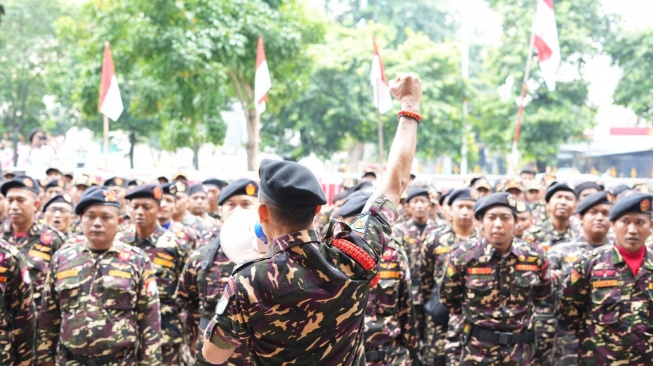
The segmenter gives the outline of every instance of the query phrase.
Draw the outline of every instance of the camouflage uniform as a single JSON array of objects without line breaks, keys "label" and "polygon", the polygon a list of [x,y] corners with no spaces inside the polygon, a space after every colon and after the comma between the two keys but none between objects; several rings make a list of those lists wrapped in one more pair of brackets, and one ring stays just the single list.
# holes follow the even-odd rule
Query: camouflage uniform
[{"label": "camouflage uniform", "polygon": [[420,273],[420,265],[421,261],[420,256],[421,247],[428,236],[438,228],[433,220],[428,220],[424,229],[421,234],[418,227],[412,218],[402,225],[393,227],[393,236],[404,249],[408,257],[410,273],[415,274],[412,278],[411,293],[416,315],[416,324],[420,336],[421,334],[424,322],[424,300],[422,296],[421,286],[421,277],[417,275]]},{"label": "camouflage uniform", "polygon": [[51,257],[63,244],[63,240],[56,231],[43,224],[34,223],[28,232],[26,236],[20,238],[16,236],[10,222],[6,221],[3,226],[3,234],[2,238],[19,249],[25,258],[33,288],[33,295],[34,301],[37,311],[40,311],[43,288]]},{"label": "camouflage uniform", "polygon": [[[266,258],[243,265],[236,269],[225,290],[225,294],[218,303],[217,314],[206,329],[212,343],[238,345],[242,342],[246,342],[254,364],[263,365],[290,363],[297,365],[365,365],[364,339],[362,326],[372,279],[378,274],[375,264],[390,240],[391,226],[397,218],[397,209],[388,199],[382,196],[375,199],[369,211],[357,216],[351,226],[353,232],[348,240],[361,241],[354,238],[358,233],[368,244],[349,244],[333,240],[328,244],[323,242],[320,234],[314,230],[305,230],[280,237],[270,242]],[[345,254],[344,250],[349,251],[352,256]]]},{"label": "camouflage uniform", "polygon": [[37,347],[37,365],[56,361],[58,365],[79,366],[86,364],[88,358],[103,366],[161,365],[159,303],[153,266],[143,251],[115,240],[112,247],[102,253],[96,253],[88,248],[87,244],[75,245],[60,250],[53,255],[52,262],[45,287],[43,308],[38,320]]},{"label": "camouflage uniform", "polygon": [[580,345],[579,365],[614,365],[621,364],[649,366],[653,363],[653,252],[647,250],[639,272],[634,276],[615,246],[607,245],[596,250],[594,255],[583,259],[575,265],[566,281],[559,305],[559,311],[568,328],[578,336]]},{"label": "camouflage uniform", "polygon": [[[194,327],[200,326],[202,332],[214,316],[217,303],[222,294],[235,266],[224,253],[221,248],[218,235],[214,242],[193,251],[180,277],[177,292],[177,300],[181,307],[188,311],[193,320],[190,324]],[[232,366],[251,365],[249,358],[249,353],[245,345],[241,344],[230,358],[226,365]],[[203,336],[196,340],[195,359],[198,365],[211,365],[202,357]],[[212,245],[217,247],[213,258],[209,258]]]},{"label": "camouflage uniform", "polygon": [[[421,248],[421,262],[419,275],[421,279],[421,290],[423,298],[427,301],[434,295],[438,296],[449,254],[465,244],[475,242],[476,236],[474,231],[469,239],[463,239],[457,236],[449,226],[441,230],[435,231],[428,236]],[[455,328],[454,324],[461,323],[462,317],[452,313],[449,319],[453,334],[458,328],[458,334],[447,338],[447,328],[443,325],[436,325],[430,314],[425,313],[424,329],[422,331],[424,341],[423,358],[424,362],[429,365],[445,365],[445,344],[449,338],[451,344],[447,348],[450,354],[460,355],[460,350],[459,338],[462,327]]]},{"label": "camouflage uniform", "polygon": [[179,241],[176,236],[158,225],[153,234],[147,238],[137,238],[134,226],[119,234],[117,239],[122,242],[139,248],[147,254],[154,267],[160,303],[161,323],[161,349],[162,361],[164,365],[179,365],[181,356],[180,351],[184,339],[183,324],[179,316],[180,308],[176,301],[175,294],[179,278],[189,255],[190,249],[187,244]]},{"label": "camouflage uniform", "polygon": [[[555,298],[553,294],[536,309],[534,324],[538,339],[537,348],[534,365],[548,365],[547,360],[551,359],[553,351],[553,347],[557,325],[557,321],[554,315],[555,307]],[[543,249],[547,251],[564,241],[570,241],[581,235],[577,227],[570,225],[565,232],[561,233],[556,230],[550,221],[545,221],[539,228],[525,232],[523,237],[525,241],[538,244]]]},{"label": "camouflage uniform", "polygon": [[538,225],[542,224],[548,220],[548,215],[546,211],[546,203],[542,200],[531,204],[532,206],[532,216],[534,220],[534,224]]},{"label": "camouflage uniform", "polygon": [[479,364],[488,365],[530,365],[534,354],[534,336],[530,325],[535,303],[541,302],[550,294],[551,284],[548,274],[548,262],[545,253],[539,248],[513,237],[513,242],[506,256],[502,256],[484,239],[477,240],[474,245],[459,249],[450,254],[450,260],[446,269],[441,290],[441,302],[453,312],[464,316],[463,347],[460,364],[465,365]]},{"label": "camouflage uniform", "polygon": [[203,244],[199,237],[197,231],[191,227],[184,226],[183,224],[173,221],[171,221],[168,229],[167,230],[171,232],[182,242],[186,243],[191,250],[198,248],[199,246]]},{"label": "camouflage uniform", "polygon": [[17,249],[4,240],[0,240],[0,350],[0,365],[6,365],[27,366],[32,364],[34,356],[34,337],[36,325],[35,310],[30,282],[24,257]]},{"label": "camouflage uniform", "polygon": [[380,282],[370,290],[365,317],[364,329],[365,335],[365,345],[367,365],[378,366],[386,365],[401,366],[410,365],[410,361],[416,362],[418,358],[418,336],[415,324],[415,314],[410,291],[411,278],[406,254],[403,249],[394,242],[390,242],[380,261]]},{"label": "camouflage uniform", "polygon": [[[584,236],[577,239],[559,243],[554,246],[547,254],[550,262],[550,271],[559,270],[563,273],[560,280],[554,281],[554,304],[558,303],[561,294],[564,286],[564,280],[571,272],[574,265],[583,258],[589,257],[594,251],[598,247],[588,243]],[[549,365],[572,366],[578,364],[578,339],[575,334],[564,327],[560,322],[556,329],[553,351],[548,361]],[[554,317],[559,318],[557,311]],[[608,243],[612,246],[612,241]]]}]

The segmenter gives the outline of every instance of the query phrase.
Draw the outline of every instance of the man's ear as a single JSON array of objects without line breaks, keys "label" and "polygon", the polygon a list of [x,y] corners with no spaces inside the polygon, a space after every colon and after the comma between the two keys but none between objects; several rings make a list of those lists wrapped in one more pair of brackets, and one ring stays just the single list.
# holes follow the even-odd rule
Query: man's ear
[{"label": "man's ear", "polygon": [[268,221],[269,217],[269,213],[265,204],[260,204],[258,208],[259,220],[261,223]]}]

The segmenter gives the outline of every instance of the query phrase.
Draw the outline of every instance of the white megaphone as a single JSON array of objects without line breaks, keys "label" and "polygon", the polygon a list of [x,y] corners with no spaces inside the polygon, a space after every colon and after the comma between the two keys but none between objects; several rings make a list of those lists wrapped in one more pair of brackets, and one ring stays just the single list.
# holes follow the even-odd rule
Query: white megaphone
[{"label": "white megaphone", "polygon": [[267,249],[267,240],[263,233],[259,223],[257,210],[249,209],[240,209],[230,214],[221,227],[220,238],[221,246],[226,256],[233,262],[237,264],[243,263],[247,261],[262,257],[265,253]]}]

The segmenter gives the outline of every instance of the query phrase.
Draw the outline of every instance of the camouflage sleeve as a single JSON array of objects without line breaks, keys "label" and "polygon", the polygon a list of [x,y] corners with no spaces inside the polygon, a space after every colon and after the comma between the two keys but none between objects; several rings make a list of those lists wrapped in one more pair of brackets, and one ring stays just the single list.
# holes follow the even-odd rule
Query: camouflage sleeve
[{"label": "camouflage sleeve", "polygon": [[57,269],[57,252],[52,259],[51,266],[46,278],[37,327],[37,364],[44,364],[48,362],[54,362],[59,338],[61,322],[61,310],[59,304],[59,296],[55,289],[55,285]]},{"label": "camouflage sleeve", "polygon": [[219,302],[218,303],[216,316],[212,320],[207,327],[205,333],[205,337],[210,339],[210,342],[220,349],[227,349],[237,347],[250,336],[246,327],[246,321],[250,316],[242,306],[240,299],[246,299],[248,297],[244,290],[236,282],[233,277],[229,281]]},{"label": "camouflage sleeve", "polygon": [[380,258],[388,243],[392,232],[392,226],[398,216],[397,210],[393,203],[384,196],[378,196],[373,202],[369,208],[369,212],[366,212],[358,216],[356,220],[352,223],[352,229],[362,235],[362,236]]},{"label": "camouflage sleeve", "polygon": [[451,311],[456,314],[462,314],[462,302],[464,291],[464,278],[463,274],[464,268],[460,263],[460,257],[453,252],[449,257],[448,263],[445,263],[444,268],[446,268],[442,284],[440,290],[440,302]]},{"label": "camouflage sleeve", "polygon": [[584,259],[576,263],[570,274],[566,279],[564,288],[558,304],[558,309],[562,321],[567,325],[568,329],[577,334],[580,332],[586,315],[585,311],[586,305],[589,301],[589,291],[588,287],[589,283],[586,276],[589,259]]},{"label": "camouflage sleeve", "polygon": [[35,306],[33,300],[29,277],[24,259],[20,253],[16,253],[15,264],[11,276],[13,280],[11,285],[10,294],[13,323],[13,332],[15,360],[14,365],[31,365],[34,357],[35,333],[36,324],[35,313]]},{"label": "camouflage sleeve", "polygon": [[195,251],[186,264],[180,276],[176,293],[177,301],[182,309],[186,309],[198,325],[199,321],[201,315],[199,311],[199,293],[197,284],[198,268],[200,263],[195,257],[198,251]]},{"label": "camouflage sleeve", "polygon": [[435,249],[437,245],[437,240],[436,235],[429,235],[429,236],[420,248],[420,252],[419,274],[421,281],[421,289],[424,302],[427,302],[431,297],[435,284]]},{"label": "camouflage sleeve", "polygon": [[399,297],[398,302],[399,314],[398,314],[401,326],[402,326],[401,335],[398,339],[399,343],[408,350],[413,360],[417,359],[419,350],[418,337],[418,330],[416,326],[416,317],[411,295],[411,280],[409,276],[410,273],[407,260],[401,262],[401,269],[405,276],[400,280],[399,287]]},{"label": "camouflage sleeve", "polygon": [[539,255],[538,262],[540,270],[539,273],[540,283],[534,287],[534,301],[535,305],[538,305],[545,301],[548,298],[552,291],[552,285],[551,278],[549,274],[549,262],[547,256],[545,252],[538,248]]},{"label": "camouflage sleeve", "polygon": [[152,263],[143,253],[143,265],[141,269],[141,280],[139,285],[136,305],[139,336],[138,352],[137,353],[140,366],[155,366],[161,364],[160,342],[161,330],[159,299],[158,291]]}]

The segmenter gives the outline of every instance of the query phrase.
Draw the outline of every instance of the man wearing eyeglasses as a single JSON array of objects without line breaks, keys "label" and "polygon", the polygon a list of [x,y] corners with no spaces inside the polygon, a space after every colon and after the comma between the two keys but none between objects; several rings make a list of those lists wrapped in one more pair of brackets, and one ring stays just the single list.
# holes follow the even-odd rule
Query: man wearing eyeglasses
[{"label": "man wearing eyeglasses", "polygon": [[57,230],[66,242],[76,236],[73,232],[69,230],[72,222],[74,218],[72,198],[69,194],[65,193],[56,195],[46,202],[43,208],[44,217],[46,225],[53,229]]}]

